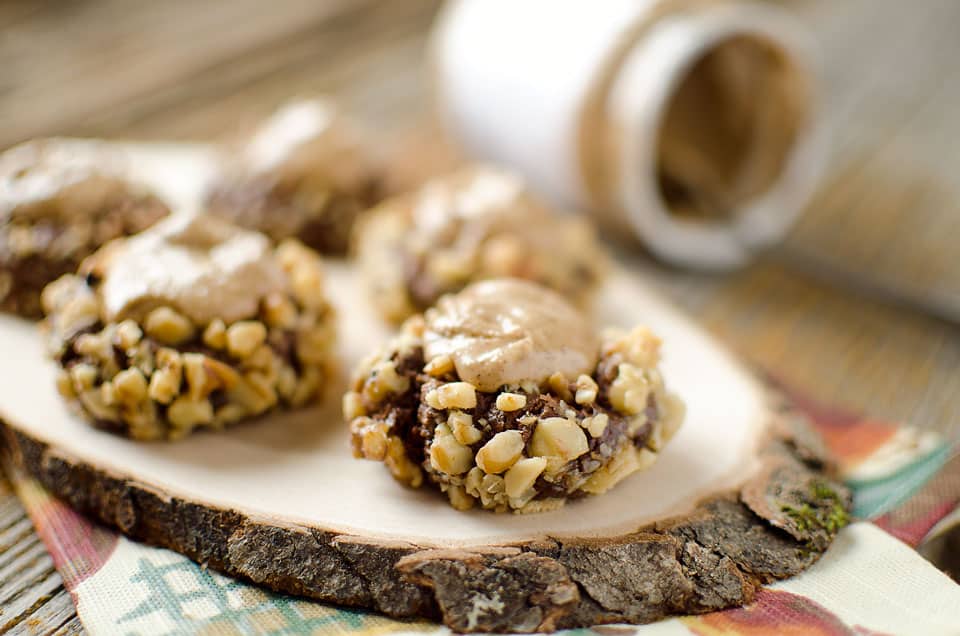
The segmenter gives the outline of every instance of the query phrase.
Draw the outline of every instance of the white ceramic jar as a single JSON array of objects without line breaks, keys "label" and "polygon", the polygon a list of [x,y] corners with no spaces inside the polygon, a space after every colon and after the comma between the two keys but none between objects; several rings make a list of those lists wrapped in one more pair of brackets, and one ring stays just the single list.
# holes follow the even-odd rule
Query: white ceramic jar
[{"label": "white ceramic jar", "polygon": [[439,16],[431,42],[437,100],[442,121],[471,157],[510,166],[526,176],[532,185],[563,205],[589,210],[617,234],[639,238],[656,256],[677,264],[707,268],[733,267],[747,262],[755,252],[782,238],[816,186],[824,156],[824,136],[816,112],[811,66],[812,47],[803,30],[781,10],[766,4],[681,0],[450,0]]}]

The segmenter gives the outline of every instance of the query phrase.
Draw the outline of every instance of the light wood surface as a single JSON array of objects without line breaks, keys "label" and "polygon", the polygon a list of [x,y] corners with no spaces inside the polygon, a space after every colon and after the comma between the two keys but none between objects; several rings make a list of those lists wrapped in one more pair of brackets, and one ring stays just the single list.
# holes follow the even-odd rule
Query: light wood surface
[{"label": "light wood surface", "polygon": [[[835,149],[823,188],[785,245],[745,271],[720,276],[703,276],[668,270],[639,257],[638,264],[679,304],[745,356],[819,399],[889,419],[955,434],[960,430],[960,327],[960,259],[955,256],[960,238],[959,118],[960,74],[958,70],[960,3],[945,0],[905,3],[894,0],[785,0],[824,42],[826,101]],[[292,95],[321,91],[333,94],[390,140],[425,120],[429,94],[421,64],[425,34],[437,2],[431,0],[378,3],[371,0],[193,2],[176,0],[160,3],[110,0],[70,3],[11,0],[0,4],[0,148],[36,135],[60,134],[147,138],[204,139],[224,136]],[[29,633],[78,628],[68,598],[9,490],[0,490],[0,573],[26,573],[0,577],[1,627]]]}]

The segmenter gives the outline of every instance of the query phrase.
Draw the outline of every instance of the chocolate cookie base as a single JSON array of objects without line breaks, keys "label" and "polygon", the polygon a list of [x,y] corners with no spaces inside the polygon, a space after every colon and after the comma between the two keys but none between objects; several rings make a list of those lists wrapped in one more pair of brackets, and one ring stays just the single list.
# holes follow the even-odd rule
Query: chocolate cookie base
[{"label": "chocolate cookie base", "polygon": [[296,238],[309,247],[325,254],[342,255],[346,253],[354,225],[359,215],[375,202],[377,186],[372,182],[358,193],[326,192],[314,192],[275,184],[269,179],[261,177],[219,184],[208,194],[206,211],[243,227],[262,232],[275,241]]}]

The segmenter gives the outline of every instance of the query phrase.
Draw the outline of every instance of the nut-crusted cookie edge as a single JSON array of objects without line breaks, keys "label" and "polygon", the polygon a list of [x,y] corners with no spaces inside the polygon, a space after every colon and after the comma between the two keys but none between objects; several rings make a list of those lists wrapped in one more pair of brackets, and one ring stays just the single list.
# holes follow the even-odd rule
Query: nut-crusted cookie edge
[{"label": "nut-crusted cookie edge", "polygon": [[216,429],[281,408],[296,408],[320,397],[329,374],[333,332],[333,310],[322,296],[320,261],[312,251],[292,240],[277,247],[273,253],[289,283],[289,289],[270,293],[260,300],[257,316],[226,324],[218,318],[205,325],[194,324],[187,316],[164,304],[148,312],[142,321],[127,319],[117,323],[103,323],[100,305],[86,278],[76,275],[63,276],[43,291],[51,353],[62,369],[57,380],[59,393],[93,425],[140,440],[175,439],[203,427]]}]

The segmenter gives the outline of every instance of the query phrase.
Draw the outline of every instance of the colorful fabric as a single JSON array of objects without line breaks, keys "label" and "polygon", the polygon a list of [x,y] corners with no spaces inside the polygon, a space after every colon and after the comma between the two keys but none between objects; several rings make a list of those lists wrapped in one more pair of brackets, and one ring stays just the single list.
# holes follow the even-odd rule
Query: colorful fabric
[{"label": "colorful fabric", "polygon": [[[866,635],[893,634],[960,635],[960,587],[911,549],[953,519],[960,519],[960,451],[932,435],[852,416],[792,395],[791,399],[806,412],[840,462],[843,474],[855,491],[855,513],[862,520],[843,529],[825,556],[806,573],[764,588],[751,606],[698,616],[676,618],[644,626],[607,626],[577,632],[584,634],[746,636],[763,634]],[[84,518],[50,495],[32,479],[9,470],[15,486],[75,602],[80,619],[91,634],[273,634],[277,635],[324,634],[449,633],[435,624],[393,621],[370,613],[351,611],[275,593],[214,573],[173,552],[133,542]]]}]

